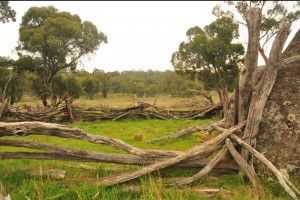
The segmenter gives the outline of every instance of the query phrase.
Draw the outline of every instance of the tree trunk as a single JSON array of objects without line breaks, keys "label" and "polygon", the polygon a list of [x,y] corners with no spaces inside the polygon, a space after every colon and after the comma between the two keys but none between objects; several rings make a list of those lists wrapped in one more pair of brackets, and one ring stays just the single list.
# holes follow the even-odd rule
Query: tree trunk
[{"label": "tree trunk", "polygon": [[260,35],[261,17],[261,12],[259,8],[251,8],[247,17],[248,35],[248,45],[243,68],[242,69],[239,82],[239,111],[238,115],[239,119],[239,122],[246,120],[249,108],[252,92],[254,85],[254,77],[255,71],[257,67],[258,58],[259,40]]},{"label": "tree trunk", "polygon": [[[253,90],[247,119],[247,123],[244,132],[244,137],[245,141],[252,146],[255,146],[256,143],[255,138],[257,134],[261,120],[266,101],[272,89],[276,79],[277,75],[277,71],[280,66],[280,56],[286,40],[290,32],[290,23],[283,23],[280,28],[273,43],[270,54],[268,62],[262,78],[255,88]],[[242,149],[241,156],[247,161],[249,160],[248,155],[249,155],[248,150]]]},{"label": "tree trunk", "polygon": [[42,94],[41,97],[44,108],[45,107],[46,109],[48,105],[47,100],[47,94]]}]

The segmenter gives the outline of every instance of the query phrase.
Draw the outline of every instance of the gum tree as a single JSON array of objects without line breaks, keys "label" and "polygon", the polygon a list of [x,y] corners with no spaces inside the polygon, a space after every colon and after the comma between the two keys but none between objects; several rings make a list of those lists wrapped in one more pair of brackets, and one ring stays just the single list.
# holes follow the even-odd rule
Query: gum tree
[{"label": "gum tree", "polygon": [[18,61],[19,66],[23,69],[28,70],[36,74],[37,77],[43,85],[46,90],[41,97],[45,107],[47,104],[46,98],[52,93],[50,86],[56,74],[62,70],[75,70],[78,63],[83,56],[96,52],[102,43],[107,43],[107,38],[105,34],[98,30],[96,26],[92,22],[86,21],[82,21],[78,15],[67,12],[61,11],[52,6],[46,7],[32,7],[24,14],[19,30],[19,43],[16,48],[18,51],[20,59]]}]

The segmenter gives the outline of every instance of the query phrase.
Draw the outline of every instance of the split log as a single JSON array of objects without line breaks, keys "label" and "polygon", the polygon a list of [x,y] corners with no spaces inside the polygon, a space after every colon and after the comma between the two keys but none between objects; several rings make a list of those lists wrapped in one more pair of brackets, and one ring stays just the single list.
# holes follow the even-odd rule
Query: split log
[{"label": "split log", "polygon": [[211,146],[219,143],[236,131],[244,127],[245,125],[245,121],[244,121],[235,126],[230,128],[223,133],[219,135],[211,140],[203,143],[203,144],[196,146],[187,151],[183,153],[180,153],[178,156],[147,166],[132,172],[123,173],[123,174],[105,177],[98,179],[93,180],[93,183],[101,185],[104,185],[109,186],[125,182],[136,178],[141,176],[152,172],[158,170],[168,167],[186,159],[190,157],[195,156],[200,154],[204,151]]},{"label": "split log", "polygon": [[[56,155],[58,160],[62,159],[80,161],[85,161],[100,162],[120,164],[124,164],[145,165],[152,164],[157,162],[162,161],[175,156],[176,155],[164,158],[153,158],[153,156],[144,157],[122,154],[110,153],[106,153],[91,151],[72,149],[74,148],[59,147],[55,145],[48,144],[36,142],[23,141],[15,140],[6,140],[0,139],[0,145],[5,146],[21,147],[52,152],[52,154],[44,153],[39,152],[35,153],[16,152],[16,154],[7,152],[2,153],[0,157],[2,159],[19,158],[23,158],[20,156],[25,156],[32,159],[41,159],[45,156],[45,159],[55,159]],[[178,166],[186,166],[193,167],[202,166],[207,163],[207,159],[203,159],[219,149],[219,147],[216,147],[205,150],[202,154],[192,157],[184,162],[178,164]],[[224,161],[223,164],[219,165],[222,168],[237,169],[235,165],[230,162]]]},{"label": "split log", "polygon": [[[13,159],[23,159],[46,160],[59,160],[79,162],[97,162],[108,163],[119,164],[138,165],[143,166],[151,164],[162,161],[166,159],[161,158],[157,160],[138,157],[136,156],[120,154],[108,153],[102,153],[105,155],[102,159],[101,157],[91,158],[79,157],[70,155],[54,153],[34,152],[2,152],[0,155],[0,160]],[[209,163],[209,159],[194,158],[192,159],[188,159],[183,162],[180,162],[174,165],[174,167],[197,168],[201,168],[205,166]],[[238,167],[235,163],[230,160],[222,160],[213,168],[216,169],[230,171],[237,171]]]},{"label": "split log", "polygon": [[233,158],[236,162],[247,175],[251,182],[252,182],[256,196],[260,196],[264,193],[259,180],[255,172],[240,155],[236,150],[233,145],[230,139],[228,137],[226,140],[226,144],[229,151]]},{"label": "split log", "polygon": [[287,177],[286,177],[267,159],[260,153],[245,142],[235,135],[233,134],[229,137],[232,139],[244,148],[246,149],[254,156],[269,168],[274,174],[277,178],[280,184],[285,190],[293,199],[297,199],[297,198],[294,192],[296,192],[299,196],[300,194],[300,193],[298,189],[289,181]]},{"label": "split log", "polygon": [[[264,108],[268,97],[272,89],[275,82],[277,76],[277,72],[280,67],[280,56],[286,40],[290,32],[290,28],[291,24],[287,22],[283,22],[276,36],[271,49],[269,59],[265,70],[263,76],[260,81],[255,87],[253,91],[248,114],[247,119],[247,123],[244,132],[244,138],[246,142],[252,146],[255,146],[256,144],[255,138],[257,134],[261,120]],[[249,160],[248,156],[249,154],[247,150],[243,149],[242,150],[241,154],[245,161]]]},{"label": "split log", "polygon": [[207,165],[198,173],[191,177],[169,184],[170,186],[174,186],[176,187],[180,186],[189,185],[193,183],[206,175],[216,166],[227,153],[227,148],[228,147],[224,146],[213,159],[211,159]]}]

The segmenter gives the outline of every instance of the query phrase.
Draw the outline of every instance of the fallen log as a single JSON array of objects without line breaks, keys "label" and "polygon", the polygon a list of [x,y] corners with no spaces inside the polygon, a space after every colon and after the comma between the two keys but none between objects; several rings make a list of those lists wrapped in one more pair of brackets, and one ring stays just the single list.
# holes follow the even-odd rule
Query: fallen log
[{"label": "fallen log", "polygon": [[120,140],[108,137],[97,135],[90,134],[83,131],[77,128],[72,127],[58,124],[54,124],[41,122],[16,122],[10,123],[0,122],[0,137],[5,136],[17,136],[40,135],[45,135],[66,138],[78,139],[90,142],[96,144],[102,144],[110,146],[127,152],[139,156],[159,157],[170,156],[175,156],[181,154],[177,151],[150,150],[145,150],[134,147]]},{"label": "fallen log", "polygon": [[230,135],[236,131],[244,127],[246,122],[244,121],[235,126],[230,128],[223,133],[219,135],[211,140],[203,143],[203,144],[196,146],[187,151],[183,153],[180,153],[178,156],[147,166],[132,172],[127,172],[119,175],[115,175],[93,180],[93,183],[101,185],[109,186],[114,185],[128,181],[149,173],[168,167],[186,159],[190,157],[198,155],[204,152],[206,148],[208,148],[213,145],[217,144],[223,141]]},{"label": "fallen log", "polygon": [[[143,166],[151,164],[165,160],[165,159],[161,158],[157,160],[151,159],[146,159],[135,156],[129,155],[120,154],[104,153],[105,157],[89,158],[75,156],[63,154],[54,153],[36,152],[2,152],[0,155],[0,160],[15,159],[22,159],[45,160],[59,160],[79,162],[95,162],[108,163],[119,164],[136,165]],[[186,161],[175,164],[174,167],[195,168],[201,168],[205,166],[209,163],[209,159],[194,158],[192,159],[187,159]],[[231,160],[221,160],[213,169],[219,169],[227,171],[238,171],[238,166]]]},{"label": "fallen log", "polygon": [[203,169],[198,173],[191,177],[189,177],[185,179],[175,182],[168,184],[171,186],[177,186],[175,187],[187,185],[191,184],[208,174],[221,160],[226,154],[227,152],[227,148],[228,147],[224,146],[213,159],[211,159]]}]

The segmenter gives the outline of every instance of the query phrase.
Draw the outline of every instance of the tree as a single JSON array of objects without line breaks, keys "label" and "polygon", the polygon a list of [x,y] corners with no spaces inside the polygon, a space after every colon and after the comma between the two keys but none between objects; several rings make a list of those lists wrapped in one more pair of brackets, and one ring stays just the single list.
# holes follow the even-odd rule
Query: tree
[{"label": "tree", "polygon": [[0,102],[5,99],[9,97],[10,99],[10,103],[11,105],[20,100],[22,96],[26,86],[27,85],[23,83],[26,83],[25,74],[21,72],[16,71],[15,67],[14,66],[15,61],[8,57],[0,57]]},{"label": "tree", "polygon": [[83,90],[87,93],[88,97],[92,100],[94,97],[94,95],[100,91],[100,87],[99,82],[98,80],[92,77],[86,77],[82,82]]},{"label": "tree", "polygon": [[[49,89],[55,75],[62,70],[76,70],[77,62],[84,56],[97,51],[101,43],[107,43],[107,38],[105,34],[98,31],[97,27],[92,22],[86,21],[82,21],[78,15],[73,15],[68,12],[61,12],[52,6],[46,7],[32,7],[23,16],[19,31],[19,44],[16,49],[18,50],[19,56],[19,66],[20,68],[34,72],[39,78],[43,87],[48,88]],[[42,98],[45,100],[47,97],[45,94]]]},{"label": "tree", "polygon": [[260,8],[260,11],[262,15],[261,19],[260,34],[260,38],[259,51],[266,64],[268,60],[265,52],[267,47],[268,42],[277,34],[279,30],[279,26],[282,22],[287,21],[291,23],[299,20],[300,16],[300,2],[298,1],[293,2],[285,1],[225,1],[228,6],[232,6],[240,15],[242,19],[238,21],[237,17],[234,17],[234,12],[229,10],[225,12],[222,10],[220,5],[215,6],[213,10],[213,14],[218,17],[223,16],[228,16],[235,19],[238,23],[247,27],[250,23],[247,17],[248,12],[251,8],[256,7]]},{"label": "tree", "polygon": [[0,1],[0,21],[3,23],[9,22],[11,19],[14,23],[16,21],[16,17],[15,19],[16,14],[15,10],[12,9],[9,5],[9,1]]},{"label": "tree", "polygon": [[236,80],[238,76],[241,63],[243,60],[244,49],[241,43],[232,43],[232,40],[239,37],[238,24],[233,22],[232,18],[226,17],[221,17],[207,26],[203,29],[197,26],[190,28],[186,33],[188,40],[187,42],[182,42],[179,47],[179,50],[172,54],[171,61],[176,72],[181,73],[190,74],[192,79],[199,78],[203,83],[205,88],[214,89],[218,92],[219,97],[223,104],[224,113],[227,113],[228,109],[228,103],[229,99],[228,94],[228,90],[233,90]]},{"label": "tree", "polygon": [[62,77],[64,76],[60,75],[54,78],[54,80],[52,84],[52,91],[54,95],[58,96],[58,102],[55,102],[57,106],[58,105],[64,100],[64,92],[68,92],[69,96],[73,99],[76,99],[80,97],[82,93],[82,87],[76,79],[72,76]]},{"label": "tree", "polygon": [[111,79],[111,75],[108,73],[106,73],[102,70],[94,69],[92,75],[93,76],[98,80],[100,85],[99,85],[103,98],[107,98],[108,91],[110,90],[112,83],[110,79]]}]

